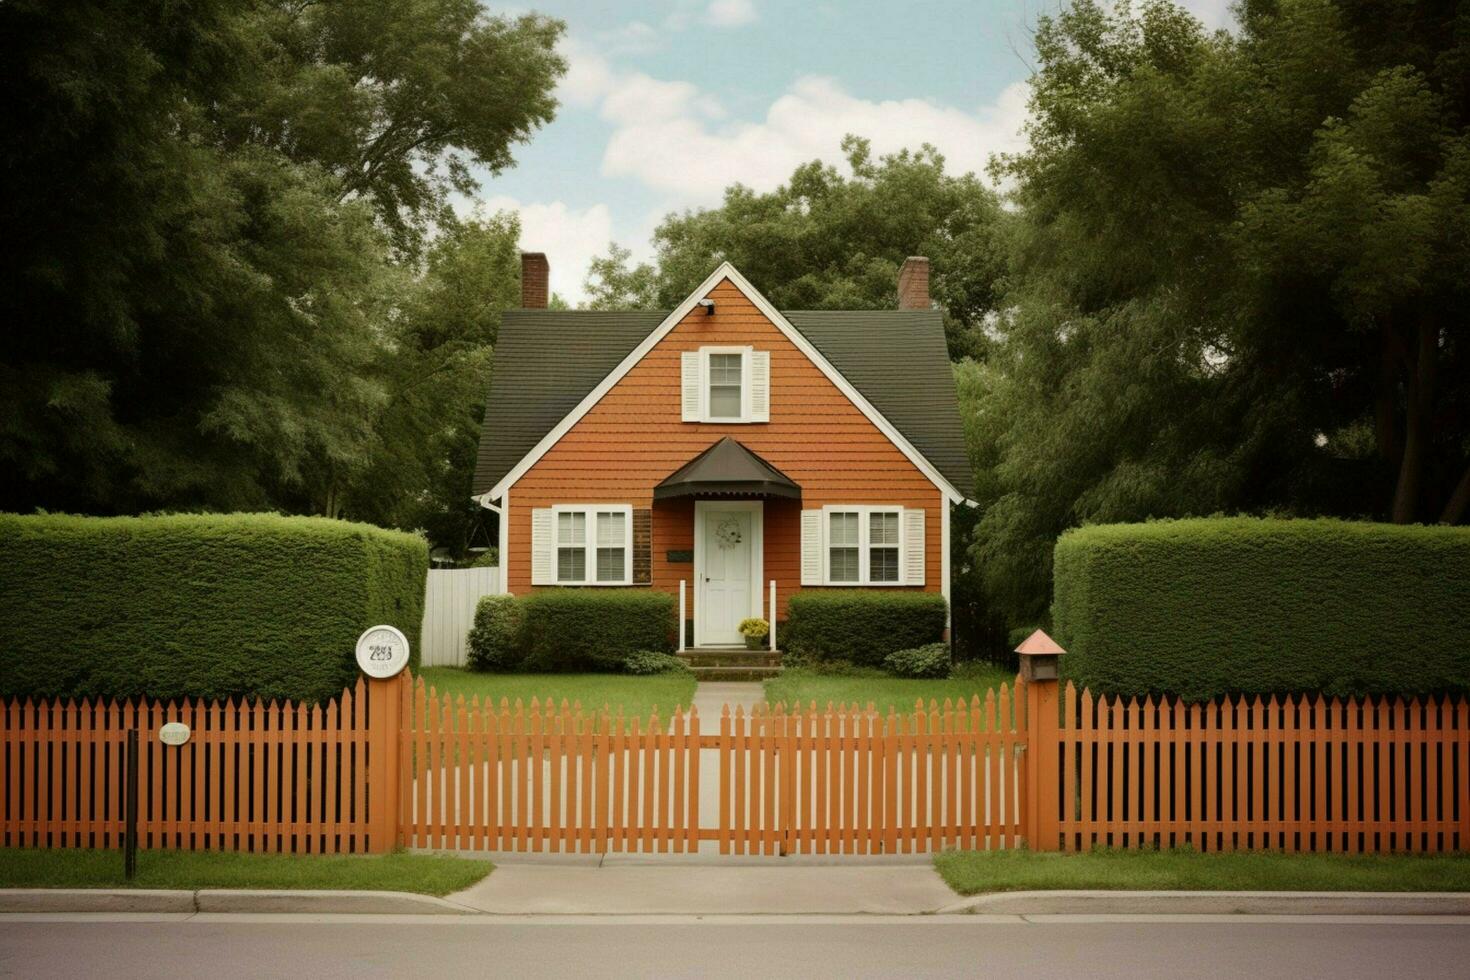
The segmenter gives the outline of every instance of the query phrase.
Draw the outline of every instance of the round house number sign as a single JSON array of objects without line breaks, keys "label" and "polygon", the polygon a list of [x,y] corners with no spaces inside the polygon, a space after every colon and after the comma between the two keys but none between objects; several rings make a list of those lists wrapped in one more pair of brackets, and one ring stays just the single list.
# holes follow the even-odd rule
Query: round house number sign
[{"label": "round house number sign", "polygon": [[380,679],[390,678],[401,672],[408,664],[410,653],[408,640],[401,631],[391,625],[380,625],[369,628],[361,635],[356,646],[356,658],[360,668],[367,676]]},{"label": "round house number sign", "polygon": [[166,745],[175,746],[180,746],[188,742],[191,732],[189,726],[184,723],[175,721],[166,723],[159,728],[158,733],[159,741]]}]

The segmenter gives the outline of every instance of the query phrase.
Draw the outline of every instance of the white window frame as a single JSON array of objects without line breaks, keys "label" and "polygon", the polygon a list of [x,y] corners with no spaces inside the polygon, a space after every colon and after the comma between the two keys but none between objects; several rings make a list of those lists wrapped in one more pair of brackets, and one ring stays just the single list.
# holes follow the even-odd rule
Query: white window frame
[{"label": "white window frame", "polygon": [[[822,507],[822,576],[824,585],[835,587],[895,587],[904,585],[905,525],[902,505],[865,505],[831,504]],[[856,513],[859,518],[859,578],[854,581],[834,581],[831,572],[831,553],[833,546],[830,541],[831,525],[830,521],[832,513]],[[898,577],[891,581],[875,581],[871,579],[870,542],[870,515],[874,513],[886,513],[895,515],[898,527],[897,555],[898,559]]]},{"label": "white window frame", "polygon": [[[551,553],[552,569],[557,585],[592,587],[632,586],[633,547],[632,504],[568,504],[553,506]],[[625,552],[624,577],[617,581],[597,581],[596,553],[598,548],[597,513],[621,513],[624,521],[624,541],[622,546]],[[587,576],[585,580],[567,580],[560,577],[560,550],[564,547],[560,541],[560,516],[564,513],[583,513],[586,517],[586,536],[582,546],[584,550],[584,566]]]},{"label": "white window frame", "polygon": [[[751,422],[751,374],[753,346],[709,346],[699,348],[700,364],[700,417],[703,422],[710,423],[743,424]],[[739,417],[712,417],[710,413],[710,389],[712,384],[711,357],[715,354],[741,354],[741,409]]]}]

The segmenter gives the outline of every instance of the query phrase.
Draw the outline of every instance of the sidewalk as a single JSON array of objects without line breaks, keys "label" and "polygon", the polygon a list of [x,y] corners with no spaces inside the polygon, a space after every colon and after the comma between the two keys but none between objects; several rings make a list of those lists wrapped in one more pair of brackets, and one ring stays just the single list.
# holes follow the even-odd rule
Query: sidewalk
[{"label": "sidewalk", "polygon": [[753,867],[706,864],[675,866],[616,864],[593,867],[516,863],[499,865],[487,878],[466,890],[448,896],[449,901],[485,912],[501,914],[608,914],[923,914],[955,902],[957,897],[932,868],[926,865]]},{"label": "sidewalk", "polygon": [[928,864],[835,863],[831,864],[700,863],[696,864],[572,863],[507,856],[484,881],[444,898],[398,892],[280,890],[0,889],[0,913],[109,913],[236,914],[506,916],[738,916],[858,915],[1011,917],[1019,921],[1038,916],[1430,916],[1470,918],[1470,893],[1139,891],[1027,891],[962,897],[953,892]]}]

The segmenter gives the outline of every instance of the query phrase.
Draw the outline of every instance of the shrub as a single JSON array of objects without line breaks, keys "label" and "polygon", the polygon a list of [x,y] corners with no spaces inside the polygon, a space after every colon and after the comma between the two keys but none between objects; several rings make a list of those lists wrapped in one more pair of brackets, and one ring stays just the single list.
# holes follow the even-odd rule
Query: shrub
[{"label": "shrub", "polygon": [[941,641],[946,623],[946,605],[942,594],[929,592],[850,590],[799,591],[790,597],[783,642],[785,648],[800,658],[815,661],[845,659],[859,665],[880,666],[890,653]]},{"label": "shrub", "polygon": [[498,567],[499,561],[498,548],[492,547],[479,554],[463,567],[475,568],[486,567]]},{"label": "shrub", "polygon": [[1230,693],[1256,694],[1306,692],[1330,695],[1416,694],[1470,690],[1470,528],[1403,526],[1324,520],[1217,518],[1081,528],[1061,536],[1055,548],[1055,636],[1069,653],[1060,659],[1065,675],[1103,694],[1176,694],[1194,702]]},{"label": "shrub", "polygon": [[624,669],[627,673],[637,675],[652,675],[690,672],[690,667],[683,659],[665,652],[644,650],[629,654],[624,661]]},{"label": "shrub", "polygon": [[62,515],[0,516],[0,615],[10,656],[0,675],[0,696],[208,698],[240,697],[313,701],[335,696],[358,676],[354,653],[357,637],[369,626],[386,622],[405,632],[417,664],[427,561],[427,545],[416,536],[338,520],[257,514],[99,518]]},{"label": "shrub", "polygon": [[884,667],[891,673],[899,677],[916,678],[944,678],[949,676],[951,669],[951,660],[950,651],[947,644],[940,642],[915,648],[896,651],[885,658]]},{"label": "shrub", "polygon": [[574,589],[557,588],[538,591],[524,597],[526,669],[544,671],[621,670],[628,654],[644,650],[671,652],[675,633],[675,599],[667,593],[645,590],[619,589]]},{"label": "shrub", "polygon": [[524,658],[523,608],[518,598],[507,595],[490,595],[481,598],[476,608],[474,623],[468,637],[468,667],[480,671],[507,671],[519,666]]},{"label": "shrub", "polygon": [[744,637],[763,638],[768,637],[770,630],[769,624],[765,619],[756,617],[743,619],[737,627],[738,632]]}]

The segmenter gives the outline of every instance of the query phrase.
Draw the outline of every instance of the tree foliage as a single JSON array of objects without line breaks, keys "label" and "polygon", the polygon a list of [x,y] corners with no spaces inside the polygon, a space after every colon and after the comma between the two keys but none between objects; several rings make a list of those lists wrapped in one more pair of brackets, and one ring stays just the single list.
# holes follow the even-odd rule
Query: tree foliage
[{"label": "tree foliage", "polygon": [[972,174],[946,174],[944,158],[931,146],[873,159],[868,140],[849,135],[843,142],[849,174],[816,161],[798,166],[787,183],[766,194],[736,184],[727,189],[721,207],[670,214],[654,233],[658,263],[628,267],[629,252],[617,246],[592,264],[587,282],[592,308],[671,308],[684,299],[720,261],[730,260],[780,309],[887,309],[895,307],[897,272],[907,255],[927,255],[931,260],[931,295],[946,317],[946,331],[952,356],[980,353],[984,349],[983,320],[995,309],[997,283],[1004,264],[997,231],[1003,219],[996,194]]},{"label": "tree foliage", "polygon": [[1000,161],[995,171],[1013,184],[1018,219],[1010,228],[1010,286],[988,370],[993,381],[968,402],[986,505],[971,554],[987,589],[1015,623],[1041,618],[1049,592],[1051,543],[1069,525],[1231,511],[1277,512],[1459,521],[1470,498],[1470,373],[1465,326],[1470,294],[1463,270],[1470,266],[1470,42],[1464,5],[1316,0],[1246,0],[1236,33],[1207,33],[1187,12],[1161,0],[1132,9],[1080,1],[1039,23],[1029,151]]},{"label": "tree foliage", "polygon": [[[445,469],[462,464],[467,397],[483,375],[496,320],[487,305],[503,301],[515,272],[504,264],[513,225],[457,222],[448,206],[451,192],[472,190],[471,165],[495,171],[511,163],[511,148],[552,116],[552,85],[564,67],[553,49],[561,24],[531,14],[512,20],[486,15],[473,0],[189,3],[18,1],[0,6],[0,161],[7,187],[0,199],[0,315],[8,329],[0,366],[0,463],[12,474],[0,490],[0,509],[127,513],[150,509],[275,509],[405,520],[361,474],[388,456],[396,492],[430,496]],[[482,273],[480,303],[450,295]],[[435,406],[431,391],[460,401]]]}]

